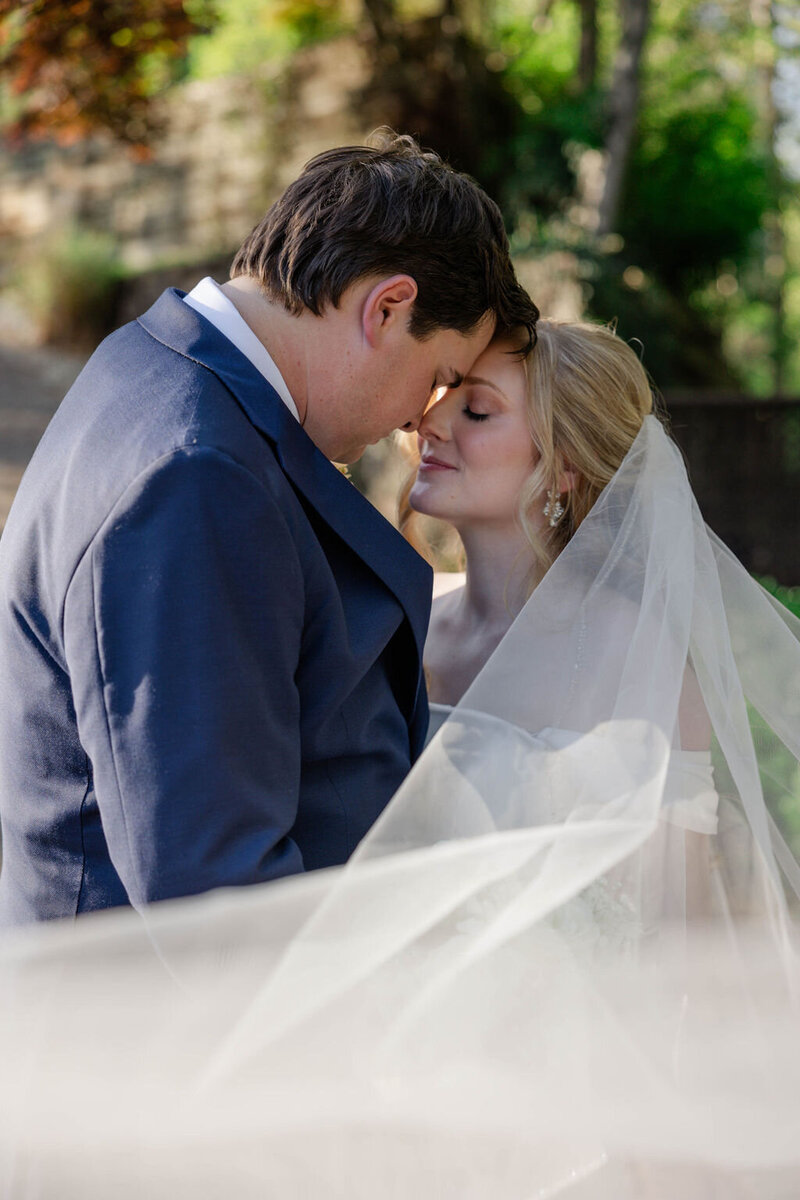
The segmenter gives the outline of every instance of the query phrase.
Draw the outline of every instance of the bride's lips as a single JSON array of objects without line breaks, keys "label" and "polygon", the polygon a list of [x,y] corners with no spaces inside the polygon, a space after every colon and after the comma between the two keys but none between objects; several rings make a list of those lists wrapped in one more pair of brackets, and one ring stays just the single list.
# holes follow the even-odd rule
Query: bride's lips
[{"label": "bride's lips", "polygon": [[418,470],[456,470],[455,466],[433,457],[430,457],[421,459]]}]

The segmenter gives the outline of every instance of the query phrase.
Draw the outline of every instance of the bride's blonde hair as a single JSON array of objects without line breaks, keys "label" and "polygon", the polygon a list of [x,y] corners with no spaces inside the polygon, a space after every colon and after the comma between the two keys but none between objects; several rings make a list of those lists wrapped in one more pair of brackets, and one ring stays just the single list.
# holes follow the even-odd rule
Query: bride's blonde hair
[{"label": "bride's blonde hair", "polygon": [[[635,440],[645,416],[654,411],[653,393],[649,379],[635,350],[607,325],[542,320],[537,325],[537,343],[526,362],[528,414],[532,437],[541,455],[520,496],[520,521],[540,565],[550,566],[591,510],[601,492],[612,479]],[[541,511],[549,492],[557,495],[565,511],[555,526],[539,528]],[[572,479],[569,491],[560,492],[560,479],[566,471]]]},{"label": "bride's blonde hair", "polygon": [[[526,372],[528,416],[532,436],[540,456],[520,495],[519,519],[540,568],[549,567],[581,524],[621,464],[654,404],[650,381],[635,351],[610,326],[542,319],[537,324],[535,346],[523,364]],[[429,546],[421,536],[408,498],[416,473],[416,465],[400,496],[400,529],[416,548],[430,558]],[[557,524],[541,526],[541,512],[549,493],[557,492],[564,511]],[[572,484],[567,492],[558,491],[563,473],[568,472]]]}]

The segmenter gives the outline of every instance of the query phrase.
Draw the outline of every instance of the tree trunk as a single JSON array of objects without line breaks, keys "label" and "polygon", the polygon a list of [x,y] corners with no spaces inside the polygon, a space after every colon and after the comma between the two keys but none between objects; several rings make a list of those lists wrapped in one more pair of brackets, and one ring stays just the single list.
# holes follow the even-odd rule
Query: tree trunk
[{"label": "tree trunk", "polygon": [[607,234],[615,229],[625,173],[637,122],[640,87],[640,69],[643,50],[650,22],[650,0],[620,0],[621,34],[608,101],[610,122],[606,145],[607,162],[605,182],[599,208],[598,234]]},{"label": "tree trunk", "polygon": [[581,30],[578,73],[579,87],[582,93],[587,91],[594,86],[596,79],[598,55],[597,10],[597,0],[578,0],[579,4],[581,20]]},{"label": "tree trunk", "polygon": [[365,14],[372,27],[378,43],[383,44],[394,36],[396,32],[396,17],[394,0],[363,0]]}]

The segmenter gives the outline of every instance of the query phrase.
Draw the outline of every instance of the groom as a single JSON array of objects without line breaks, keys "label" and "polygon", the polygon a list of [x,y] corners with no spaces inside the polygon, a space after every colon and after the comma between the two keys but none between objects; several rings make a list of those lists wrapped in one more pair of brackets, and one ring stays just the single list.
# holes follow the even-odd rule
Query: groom
[{"label": "groom", "polygon": [[385,138],[380,145],[332,150],[313,159],[244,242],[222,287],[205,278],[188,296],[170,289],[143,315],[100,345],[51,422],[23,479],[0,545],[0,814],[3,848],[0,924],[15,924],[256,882],[345,861],[383,808],[421,750],[428,718],[420,661],[430,602],[430,569],[336,468],[396,428],[415,430],[434,388],[459,381],[496,332],[534,325],[537,311],[516,282],[498,209],[476,185],[406,138]]}]

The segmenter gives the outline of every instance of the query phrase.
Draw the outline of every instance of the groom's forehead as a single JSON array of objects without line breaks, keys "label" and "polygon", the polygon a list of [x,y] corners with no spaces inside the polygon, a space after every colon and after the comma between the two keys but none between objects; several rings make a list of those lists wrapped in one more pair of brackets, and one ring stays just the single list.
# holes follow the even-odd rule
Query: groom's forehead
[{"label": "groom's forehead", "polygon": [[475,361],[491,342],[495,329],[495,319],[493,314],[487,314],[477,326],[466,333],[451,329],[442,330],[439,341],[440,349],[440,357],[439,368],[442,373],[442,382],[463,378]]}]

